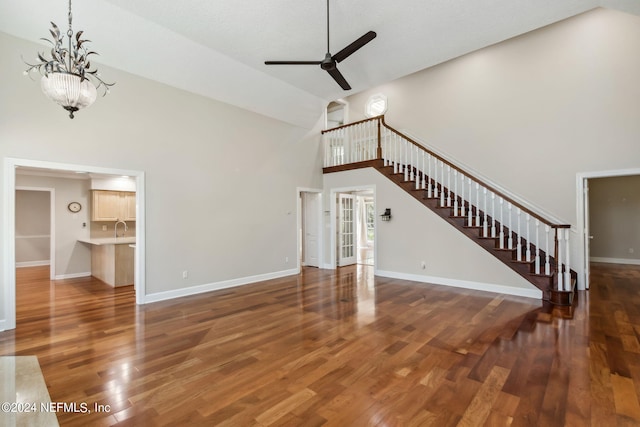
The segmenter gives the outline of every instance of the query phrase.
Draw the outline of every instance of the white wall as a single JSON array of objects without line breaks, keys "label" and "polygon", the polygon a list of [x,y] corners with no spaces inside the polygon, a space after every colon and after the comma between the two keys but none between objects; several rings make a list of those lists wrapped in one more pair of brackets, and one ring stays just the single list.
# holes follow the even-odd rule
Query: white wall
[{"label": "white wall", "polygon": [[[70,120],[64,110],[45,98],[40,91],[39,84],[22,75],[24,67],[20,56],[32,57],[42,46],[0,33],[0,67],[3,77],[0,88],[0,156],[145,172],[146,212],[146,288],[150,295],[233,279],[280,272],[289,272],[296,267],[296,188],[321,186],[321,158],[319,154],[319,133],[323,123],[322,111],[318,112],[318,125],[310,131],[106,67],[100,67],[104,79],[117,82],[112,92]],[[182,278],[183,270],[189,270],[188,280]],[[1,252],[0,261],[7,255]]]},{"label": "white wall", "polygon": [[[331,191],[347,188],[353,189],[374,186],[377,216],[376,225],[376,274],[419,280],[432,283],[489,290],[497,292],[541,298],[540,291],[523,278],[472,241],[373,168],[367,168],[328,174],[324,174],[325,203],[324,212],[330,209]],[[387,208],[391,208],[392,218],[389,222],[381,221],[379,215]],[[330,246],[326,244],[325,259],[330,259]],[[326,231],[325,241],[329,243],[329,231],[325,226]],[[420,268],[423,260],[426,264],[426,269]],[[331,216],[325,215],[327,221]]]},{"label": "white wall", "polygon": [[[586,13],[349,97],[350,115],[352,121],[364,118],[364,105],[371,94],[382,93],[388,97],[387,123],[399,130],[408,132],[488,177],[498,184],[573,226],[577,224],[576,173],[634,168],[640,163],[640,54],[640,17],[613,10],[596,9]],[[573,267],[580,272],[579,261],[574,250]],[[571,234],[573,239],[580,235],[579,231]]]},{"label": "white wall", "polygon": [[15,199],[15,254],[16,266],[49,265],[50,261],[50,233],[51,223],[50,219],[51,193],[47,191],[38,191],[16,190]]},{"label": "white wall", "polygon": [[[16,178],[16,186],[27,187],[54,188],[55,192],[55,231],[55,272],[56,278],[74,277],[91,274],[91,255],[90,248],[85,244],[77,242],[78,238],[89,238],[90,203],[89,180],[58,178],[43,176],[30,176],[18,174]],[[74,201],[82,205],[81,211],[74,214],[67,209],[68,204]]]}]

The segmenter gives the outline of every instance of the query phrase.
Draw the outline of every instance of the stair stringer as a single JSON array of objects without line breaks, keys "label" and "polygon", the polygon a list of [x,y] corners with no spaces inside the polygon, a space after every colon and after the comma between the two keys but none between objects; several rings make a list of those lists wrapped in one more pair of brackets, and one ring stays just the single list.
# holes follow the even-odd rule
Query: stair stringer
[{"label": "stair stringer", "polygon": [[[376,231],[377,235],[376,246],[377,255],[376,270],[377,275],[520,296],[542,299],[542,292],[527,280],[449,224],[445,220],[418,201],[407,192],[403,191],[392,181],[372,167],[368,167],[324,174],[325,191],[329,192],[331,189],[375,185],[376,189],[376,210],[380,213],[386,208],[392,208],[392,219],[388,222],[377,221]],[[420,261],[426,261],[426,270],[421,268]]]}]

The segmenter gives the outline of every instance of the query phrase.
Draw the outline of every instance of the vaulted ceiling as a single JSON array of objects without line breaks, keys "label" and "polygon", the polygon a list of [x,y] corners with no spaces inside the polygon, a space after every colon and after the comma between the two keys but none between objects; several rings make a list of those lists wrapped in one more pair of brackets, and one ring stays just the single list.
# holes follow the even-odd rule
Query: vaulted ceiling
[{"label": "vaulted ceiling", "polygon": [[[322,60],[326,51],[326,0],[94,0],[73,2],[74,30],[83,30],[92,43],[91,47],[100,53],[99,61],[103,64],[307,128],[317,121],[328,102],[375,86],[598,7],[611,7],[640,15],[640,0],[331,0],[331,53],[335,53],[369,30],[377,32],[378,37],[340,64],[339,69],[354,89],[345,92],[319,66],[265,66],[264,60]],[[0,31],[31,41],[48,36],[49,20],[66,29],[67,2],[62,0],[0,0]],[[117,97],[117,85],[112,95]]]}]

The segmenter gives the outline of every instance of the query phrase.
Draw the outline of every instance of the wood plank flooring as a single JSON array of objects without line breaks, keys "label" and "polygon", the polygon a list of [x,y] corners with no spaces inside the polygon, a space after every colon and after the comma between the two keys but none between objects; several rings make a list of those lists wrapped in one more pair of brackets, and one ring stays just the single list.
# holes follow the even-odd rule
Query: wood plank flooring
[{"label": "wood plank flooring", "polygon": [[18,269],[17,330],[0,333],[0,355],[37,355],[53,401],[108,405],[109,411],[89,413],[58,412],[61,426],[439,426],[640,426],[640,266],[592,265],[592,291],[580,293],[572,316],[545,308],[540,301],[375,277],[370,266],[347,267],[334,271],[305,268],[301,275],[138,307],[131,287],[114,288],[90,278],[49,282],[47,268]]}]

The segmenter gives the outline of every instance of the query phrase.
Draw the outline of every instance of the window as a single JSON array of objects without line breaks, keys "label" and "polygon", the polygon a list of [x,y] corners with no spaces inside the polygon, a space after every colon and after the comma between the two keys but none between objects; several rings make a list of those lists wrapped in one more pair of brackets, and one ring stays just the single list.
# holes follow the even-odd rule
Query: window
[{"label": "window", "polygon": [[375,215],[373,199],[369,201],[365,202],[366,216],[367,242],[368,241],[372,242],[374,239],[375,219]]},{"label": "window", "polygon": [[365,113],[367,117],[373,117],[378,116],[384,114],[387,110],[387,97],[382,94],[373,94],[368,100],[365,107]]}]

